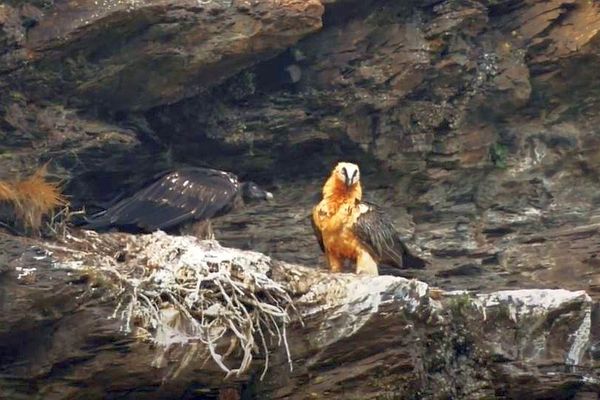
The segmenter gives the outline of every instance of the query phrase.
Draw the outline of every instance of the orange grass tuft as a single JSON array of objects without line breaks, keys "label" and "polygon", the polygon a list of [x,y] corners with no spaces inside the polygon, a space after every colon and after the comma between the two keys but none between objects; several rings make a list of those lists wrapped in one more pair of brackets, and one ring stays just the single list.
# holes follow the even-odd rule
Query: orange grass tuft
[{"label": "orange grass tuft", "polygon": [[10,201],[15,199],[16,195],[11,185],[5,182],[0,181],[0,201]]},{"label": "orange grass tuft", "polygon": [[0,182],[0,200],[12,202],[15,210],[16,216],[25,226],[30,228],[35,231],[38,231],[41,225],[43,216],[50,214],[53,210],[59,207],[64,206],[68,203],[65,197],[62,195],[58,184],[46,181],[47,165],[44,165],[39,169],[30,177],[24,180],[11,183]]}]

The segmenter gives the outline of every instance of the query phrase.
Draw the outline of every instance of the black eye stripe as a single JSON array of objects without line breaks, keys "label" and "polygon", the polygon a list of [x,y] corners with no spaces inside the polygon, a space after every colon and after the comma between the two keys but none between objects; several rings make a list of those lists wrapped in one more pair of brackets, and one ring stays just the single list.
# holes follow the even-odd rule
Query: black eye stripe
[{"label": "black eye stripe", "polygon": [[348,175],[346,167],[342,167],[342,171],[345,177],[348,178]]},{"label": "black eye stripe", "polygon": [[352,178],[353,180],[356,176],[357,178],[358,170],[355,170],[352,176]]}]

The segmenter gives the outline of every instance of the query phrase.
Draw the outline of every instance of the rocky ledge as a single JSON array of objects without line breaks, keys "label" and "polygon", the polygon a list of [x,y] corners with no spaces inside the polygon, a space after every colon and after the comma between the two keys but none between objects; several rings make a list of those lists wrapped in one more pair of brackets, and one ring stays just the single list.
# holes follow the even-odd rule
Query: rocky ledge
[{"label": "rocky ledge", "polygon": [[59,242],[22,241],[9,236],[0,236],[4,250],[0,277],[0,386],[10,399],[24,399],[36,394],[46,399],[93,398],[155,399],[160,398],[208,398],[251,393],[259,398],[284,399],[332,398],[363,399],[521,398],[540,399],[592,399],[600,389],[598,307],[584,291],[538,289],[499,291],[488,293],[445,292],[420,281],[391,276],[363,277],[350,274],[336,274],[277,261],[259,253],[226,248],[213,241],[200,241],[190,237],[172,237],[160,232],[150,235],[76,233]]},{"label": "rocky ledge", "polygon": [[320,255],[307,218],[322,180],[336,160],[358,161],[368,200],[386,204],[410,245],[431,260],[434,268],[417,277],[448,289],[492,290],[537,287],[585,290],[594,298],[600,297],[599,241],[600,187],[599,81],[600,5],[587,0],[470,0],[460,1],[334,0],[101,0],[7,0],[0,8],[0,180],[26,176],[48,160],[50,173],[62,182],[74,208],[102,205],[164,168],[185,164],[223,168],[267,187],[276,194],[276,204],[218,221],[219,239],[229,246],[259,250],[292,263],[315,265]]}]

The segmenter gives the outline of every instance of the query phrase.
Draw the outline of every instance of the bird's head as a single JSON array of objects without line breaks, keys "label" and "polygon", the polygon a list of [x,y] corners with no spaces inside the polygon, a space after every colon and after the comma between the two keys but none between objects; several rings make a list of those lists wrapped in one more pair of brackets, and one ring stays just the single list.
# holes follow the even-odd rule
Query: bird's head
[{"label": "bird's head", "polygon": [[264,200],[269,200],[273,198],[273,194],[260,188],[260,187],[253,182],[244,182],[242,185],[242,196],[244,201],[247,202],[257,201]]},{"label": "bird's head", "polygon": [[343,183],[348,187],[352,187],[358,183],[360,179],[360,173],[359,168],[356,164],[345,162],[339,162],[334,169],[333,174],[336,178]]}]

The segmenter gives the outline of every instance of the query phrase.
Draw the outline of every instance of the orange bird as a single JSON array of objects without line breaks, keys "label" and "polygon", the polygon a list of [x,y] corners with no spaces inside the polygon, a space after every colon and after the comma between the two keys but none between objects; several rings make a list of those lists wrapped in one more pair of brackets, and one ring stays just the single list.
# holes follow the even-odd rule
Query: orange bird
[{"label": "orange bird", "polygon": [[356,273],[374,275],[378,275],[378,263],[394,266],[400,268],[423,268],[427,264],[424,260],[411,254],[402,241],[397,231],[390,220],[380,208],[373,204],[362,201],[362,190],[360,182],[360,172],[357,165],[346,162],[339,162],[327,180],[322,191],[323,198],[314,208],[312,214],[312,225],[320,246],[325,253],[329,269],[333,272],[341,271],[345,260],[350,260],[356,263]]}]

